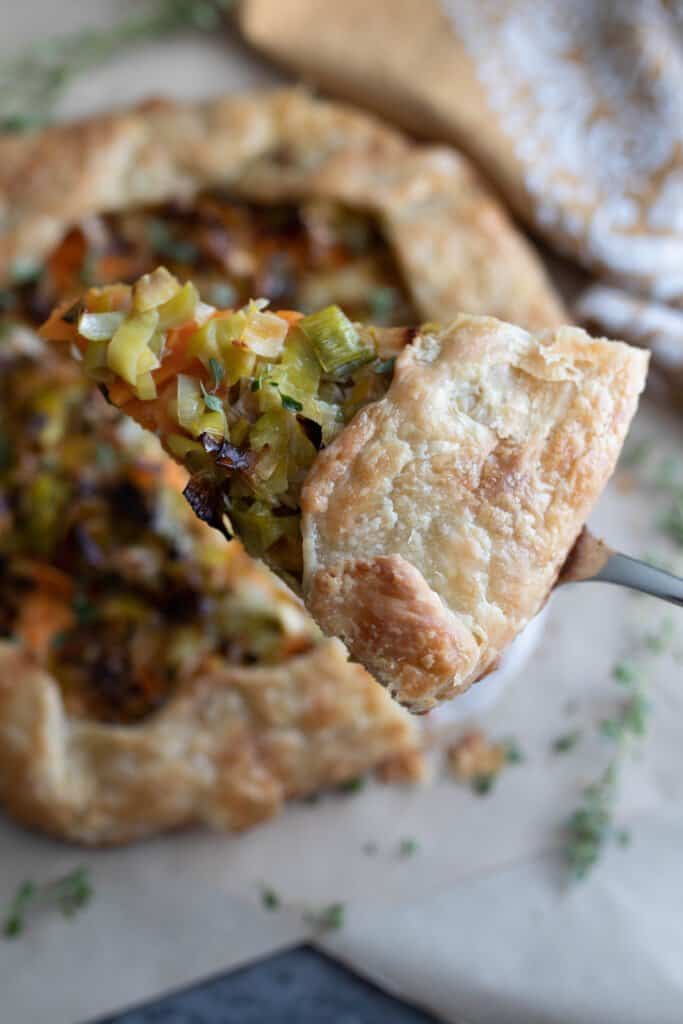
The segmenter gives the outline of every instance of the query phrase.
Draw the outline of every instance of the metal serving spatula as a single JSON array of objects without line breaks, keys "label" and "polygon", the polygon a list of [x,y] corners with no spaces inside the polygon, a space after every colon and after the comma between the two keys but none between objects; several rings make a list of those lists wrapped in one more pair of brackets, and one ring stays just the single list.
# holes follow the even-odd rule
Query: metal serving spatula
[{"label": "metal serving spatula", "polygon": [[683,579],[648,564],[615,551],[584,528],[558,577],[558,584],[589,581],[612,583],[655,596],[683,608]]}]

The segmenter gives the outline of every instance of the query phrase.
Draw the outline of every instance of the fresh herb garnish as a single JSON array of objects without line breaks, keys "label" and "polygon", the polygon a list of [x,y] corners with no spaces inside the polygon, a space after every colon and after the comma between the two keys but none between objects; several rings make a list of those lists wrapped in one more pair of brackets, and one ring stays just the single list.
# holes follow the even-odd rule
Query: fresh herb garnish
[{"label": "fresh herb garnish", "polygon": [[493,774],[486,774],[484,775],[476,775],[471,780],[471,788],[476,795],[485,795],[491,792],[496,776]]},{"label": "fresh herb garnish", "polygon": [[264,908],[270,910],[278,910],[282,902],[279,895],[272,887],[267,886],[263,886],[261,892],[261,901]]},{"label": "fresh herb garnish", "polygon": [[365,777],[360,776],[341,783],[338,787],[339,791],[346,794],[355,794],[360,792],[365,788],[367,781]]},{"label": "fresh herb garnish", "polygon": [[408,858],[413,856],[419,851],[419,845],[416,839],[409,837],[401,839],[399,846],[399,856],[403,858]]},{"label": "fresh herb garnish", "polygon": [[200,380],[200,385],[205,405],[209,410],[217,412],[223,411],[223,404],[220,397],[207,391],[203,383]]},{"label": "fresh herb garnish", "polygon": [[302,403],[295,399],[287,395],[281,394],[281,398],[282,406],[287,410],[293,412],[301,412],[303,408]]},{"label": "fresh herb garnish", "polygon": [[525,755],[516,740],[512,739],[505,740],[505,758],[508,763],[515,764],[519,764],[525,762]]},{"label": "fresh herb garnish", "polygon": [[53,881],[43,884],[39,884],[29,880],[23,882],[18,888],[4,920],[3,931],[6,938],[18,937],[25,929],[29,912],[38,909],[57,907],[65,917],[72,917],[92,899],[93,889],[87,868],[81,867]]},{"label": "fresh herb garnish", "polygon": [[343,927],[345,916],[345,905],[342,903],[333,903],[318,910],[308,910],[303,915],[304,922],[320,932],[338,930]]},{"label": "fresh herb garnish", "polygon": [[209,366],[212,376],[214,384],[214,389],[218,388],[225,375],[225,371],[221,363],[214,357],[209,358]]},{"label": "fresh herb garnish", "polygon": [[57,101],[68,84],[81,73],[99,66],[120,52],[124,52],[133,45],[189,27],[214,32],[219,25],[223,14],[231,4],[226,0],[155,0],[144,5],[147,9],[141,14],[139,4],[130,16],[107,28],[89,28],[68,35],[40,40],[18,56],[12,56],[0,62],[0,131],[19,132],[37,129],[49,121]]},{"label": "fresh herb garnish", "polygon": [[624,846],[624,830],[616,827],[613,822],[618,794],[618,785],[621,768],[633,741],[645,734],[649,705],[647,694],[648,679],[643,666],[631,659],[623,659],[615,665],[612,675],[619,685],[627,690],[627,695],[613,716],[599,722],[599,732],[613,744],[611,756],[601,777],[583,790],[583,802],[570,817],[567,828],[566,859],[571,875],[577,879],[585,878],[598,860],[606,844],[614,840]]},{"label": "fresh herb garnish", "polygon": [[581,734],[580,730],[573,730],[556,738],[552,743],[551,748],[554,753],[566,753],[573,749],[581,738]]}]

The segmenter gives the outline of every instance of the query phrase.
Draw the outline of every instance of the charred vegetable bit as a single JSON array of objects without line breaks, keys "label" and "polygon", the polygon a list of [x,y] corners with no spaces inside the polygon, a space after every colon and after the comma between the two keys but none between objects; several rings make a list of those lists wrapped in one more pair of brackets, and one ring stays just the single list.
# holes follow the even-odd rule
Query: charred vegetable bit
[{"label": "charred vegetable bit", "polygon": [[[168,474],[177,472],[152,439],[133,438],[114,409],[86,386],[77,365],[46,350],[24,355],[10,347],[0,350],[0,433],[4,452],[0,465],[0,637],[17,639],[58,682],[70,715],[130,725],[161,709],[178,683],[187,684],[217,657],[236,665],[277,662],[309,648],[316,637],[293,601],[274,595],[245,571],[245,559],[197,524]],[[201,460],[217,459],[225,472],[246,471],[254,454],[208,432],[187,440]],[[106,326],[112,338],[123,322],[118,315]]]},{"label": "charred vegetable bit", "polygon": [[[85,372],[107,387],[111,399],[145,425],[153,427],[169,450],[192,474],[184,494],[198,517],[228,535],[239,534],[252,554],[262,557],[292,583],[301,576],[300,494],[302,485],[319,449],[330,443],[359,408],[382,397],[390,384],[394,362],[378,349],[374,329],[357,327],[337,305],[307,316],[287,311],[271,312],[265,299],[251,300],[240,309],[219,311],[203,302],[192,283],[182,285],[164,268],[158,268],[133,284],[92,289],[84,296],[76,330],[58,309],[42,330],[45,338],[71,340],[83,350]],[[90,358],[92,345],[98,346],[96,357]]]}]

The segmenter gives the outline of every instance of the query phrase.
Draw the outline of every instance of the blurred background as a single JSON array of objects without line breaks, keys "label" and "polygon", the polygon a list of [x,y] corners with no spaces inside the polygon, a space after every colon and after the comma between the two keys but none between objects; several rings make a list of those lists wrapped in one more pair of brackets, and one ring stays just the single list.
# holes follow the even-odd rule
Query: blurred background
[{"label": "blurred background", "polygon": [[[35,512],[54,497],[74,445],[106,442],[115,453],[117,473],[130,484],[129,441],[103,433],[85,395],[37,350],[34,329],[56,301],[88,284],[136,276],[161,259],[236,301],[263,294],[314,306],[337,301],[353,314],[386,324],[456,311],[488,312],[538,328],[568,321],[651,349],[651,379],[620,465],[590,524],[616,548],[683,573],[683,271],[683,5],[662,2],[401,0],[333,4],[326,0],[152,0],[142,3],[26,0],[7,11],[0,55],[1,238],[0,483],[3,636],[29,644],[17,622],[17,573],[29,562],[64,573],[68,537],[57,514],[49,530]],[[343,723],[361,752],[354,770],[311,777],[305,791],[282,791],[271,810],[279,815],[237,836],[198,826],[101,851],[26,830],[14,822],[15,795],[32,776],[30,756],[0,783],[8,815],[0,824],[0,896],[8,914],[0,950],[0,982],[11,1023],[91,1020],[266,1021],[431,1020],[482,1022],[679,1022],[683,989],[683,888],[681,884],[681,614],[614,587],[565,587],[512,648],[498,671],[450,707],[400,727],[381,748],[359,739],[357,716]],[[72,135],[45,136],[75,153],[105,116],[156,97],[190,105],[187,118],[201,120],[200,100],[294,87],[314,104],[297,129],[312,152],[318,100],[347,103],[406,137],[379,168],[393,197],[399,163],[406,200],[430,213],[432,178],[449,178],[446,238],[426,240],[447,271],[448,294],[428,294],[395,240],[402,202],[397,191],[391,215],[326,199],[314,187],[278,208],[233,194],[165,196],[163,207],[83,212],[66,184],[58,245],[28,264],[12,256],[14,177],[25,140],[67,120],[80,124]],[[132,731],[172,698],[145,690],[126,703],[117,688],[96,705],[73,698],[87,665],[82,640],[47,662],[69,715]],[[244,597],[235,581],[252,571],[227,566],[232,604],[227,656],[274,669],[286,662],[283,644],[244,652]],[[67,572],[79,587],[102,589],[103,570],[79,554]],[[116,533],[108,467],[93,484],[108,530]],[[22,192],[22,217],[41,203],[41,171],[34,166]],[[263,576],[256,616],[281,616],[280,599]],[[340,121],[329,144],[336,153],[354,152],[353,132]],[[172,638],[178,626],[155,591],[146,600]],[[373,704],[373,744],[392,712]],[[30,411],[41,427],[35,437],[22,428]],[[127,551],[132,538],[121,528],[115,551]],[[163,478],[159,452],[145,453]],[[170,997],[212,975],[219,980]],[[293,632],[314,644],[304,621]]]}]

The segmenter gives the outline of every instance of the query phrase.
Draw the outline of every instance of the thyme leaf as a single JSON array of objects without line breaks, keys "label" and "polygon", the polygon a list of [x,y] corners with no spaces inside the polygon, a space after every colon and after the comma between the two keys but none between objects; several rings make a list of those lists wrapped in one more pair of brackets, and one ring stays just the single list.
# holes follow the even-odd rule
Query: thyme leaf
[{"label": "thyme leaf", "polygon": [[3,923],[3,933],[6,938],[15,938],[24,932],[29,914],[36,909],[57,907],[65,917],[72,917],[90,902],[93,892],[88,869],[82,866],[55,880],[42,884],[27,880],[20,884],[9,907]]}]

